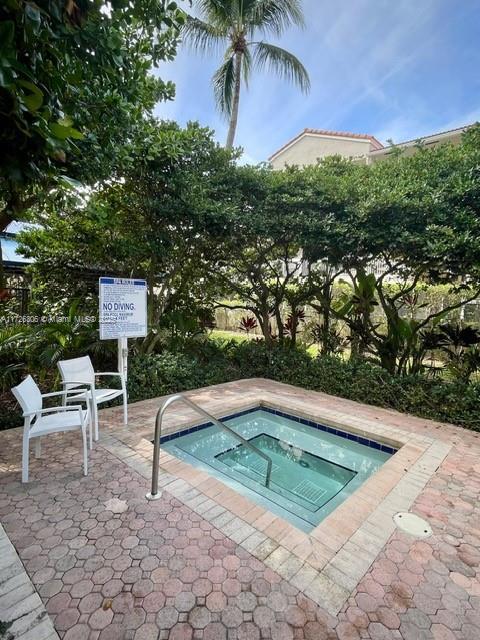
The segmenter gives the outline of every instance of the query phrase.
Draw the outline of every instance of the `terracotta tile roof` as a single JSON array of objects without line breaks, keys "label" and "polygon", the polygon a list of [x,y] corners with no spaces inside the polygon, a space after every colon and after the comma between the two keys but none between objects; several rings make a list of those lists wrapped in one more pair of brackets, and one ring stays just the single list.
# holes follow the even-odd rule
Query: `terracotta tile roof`
[{"label": "terracotta tile roof", "polygon": [[369,140],[376,151],[383,148],[383,146],[374,136],[366,134],[362,134],[347,132],[334,131],[309,128],[305,128],[303,131],[283,145],[283,146],[273,153],[268,159],[271,160],[289,146],[306,134],[321,135],[356,139]]}]

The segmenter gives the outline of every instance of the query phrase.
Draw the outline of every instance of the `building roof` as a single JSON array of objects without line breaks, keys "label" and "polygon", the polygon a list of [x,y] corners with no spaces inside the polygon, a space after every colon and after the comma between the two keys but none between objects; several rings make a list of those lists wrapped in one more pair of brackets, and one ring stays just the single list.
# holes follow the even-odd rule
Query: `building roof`
[{"label": "building roof", "polygon": [[7,266],[24,266],[34,262],[33,258],[29,258],[23,255],[20,250],[19,245],[15,237],[19,232],[27,229],[34,228],[36,225],[28,223],[13,221],[6,228],[3,232],[0,232],[0,242],[2,253],[2,262]]},{"label": "building roof", "polygon": [[345,132],[326,130],[309,128],[305,128],[303,131],[283,145],[283,146],[273,153],[268,159],[271,160],[306,134],[310,134],[322,136],[337,137],[354,139],[369,140],[373,147],[377,150],[382,149],[383,145],[374,136],[367,134],[361,134],[349,132]]},{"label": "building roof", "polygon": [[456,134],[460,134],[472,127],[474,124],[470,124],[464,126],[435,133],[417,137],[417,138],[389,145],[382,148],[373,150],[370,154],[375,155],[382,155],[382,152],[388,152],[397,147],[407,147],[416,145],[420,141],[426,144],[437,142],[445,138],[447,139]]}]

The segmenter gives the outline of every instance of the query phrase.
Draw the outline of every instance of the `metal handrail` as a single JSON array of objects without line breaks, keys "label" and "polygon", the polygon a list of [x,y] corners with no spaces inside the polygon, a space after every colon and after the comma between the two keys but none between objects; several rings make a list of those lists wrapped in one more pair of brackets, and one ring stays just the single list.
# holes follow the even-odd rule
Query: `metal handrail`
[{"label": "metal handrail", "polygon": [[175,402],[182,401],[221,429],[239,440],[244,445],[253,452],[266,460],[267,466],[265,486],[269,488],[272,465],[272,461],[270,457],[265,454],[236,432],[189,399],[181,394],[177,394],[168,398],[159,409],[156,416],[154,442],[154,447],[152,477],[151,492],[145,495],[148,500],[160,499],[161,495],[158,491],[159,459],[160,451],[161,429],[163,416],[167,408]]}]

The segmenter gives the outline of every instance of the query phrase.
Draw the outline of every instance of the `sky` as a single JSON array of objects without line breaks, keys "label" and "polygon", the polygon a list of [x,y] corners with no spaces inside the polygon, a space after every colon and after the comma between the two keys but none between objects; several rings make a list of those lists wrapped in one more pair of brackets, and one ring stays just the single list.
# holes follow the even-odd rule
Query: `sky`
[{"label": "sky", "polygon": [[[278,39],[264,36],[263,40],[278,44],[296,55],[306,67],[311,81],[311,91],[306,95],[286,81],[264,72],[253,73],[248,87],[242,87],[238,125],[235,144],[244,150],[243,161],[255,163],[267,160],[272,153],[305,128],[313,128],[373,134],[384,144],[390,139],[396,143],[472,123],[480,118],[480,0],[303,0],[306,29],[292,27]],[[175,120],[183,125],[192,120],[214,129],[217,140],[224,145],[228,124],[215,108],[211,78],[223,55],[206,56],[194,51],[186,45],[180,45],[177,57],[157,70],[161,78],[175,81],[176,97],[174,101],[157,105],[157,117]],[[188,2],[180,3],[188,11]]]}]

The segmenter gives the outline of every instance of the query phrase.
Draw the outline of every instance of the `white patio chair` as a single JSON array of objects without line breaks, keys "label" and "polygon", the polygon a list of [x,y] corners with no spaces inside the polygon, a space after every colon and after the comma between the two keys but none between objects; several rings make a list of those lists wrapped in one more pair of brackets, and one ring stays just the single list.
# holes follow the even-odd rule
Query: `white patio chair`
[{"label": "white patio chair", "polygon": [[83,459],[84,475],[86,476],[88,471],[87,450],[87,436],[86,431],[88,422],[91,440],[92,425],[89,407],[83,409],[81,405],[65,405],[43,408],[43,399],[58,396],[63,399],[65,395],[64,391],[41,394],[40,389],[30,375],[12,390],[12,392],[22,408],[24,420],[22,466],[22,482],[27,484],[29,475],[29,441],[36,438],[35,456],[40,458],[41,450],[40,437],[48,434],[80,429],[82,434],[83,446]]},{"label": "white patio chair", "polygon": [[[89,356],[76,358],[67,360],[59,361],[58,366],[61,376],[63,385],[66,391],[74,390],[79,387],[87,387],[87,394],[90,404],[93,417],[94,427],[94,439],[98,441],[98,405],[123,395],[123,402],[124,424],[127,424],[127,394],[124,374],[117,372],[95,372],[91,360]],[[119,377],[121,382],[121,389],[109,388],[96,388],[95,382],[97,377],[103,376],[110,376]],[[66,402],[73,402],[84,399],[86,397],[85,393],[80,393],[65,398]]]}]

